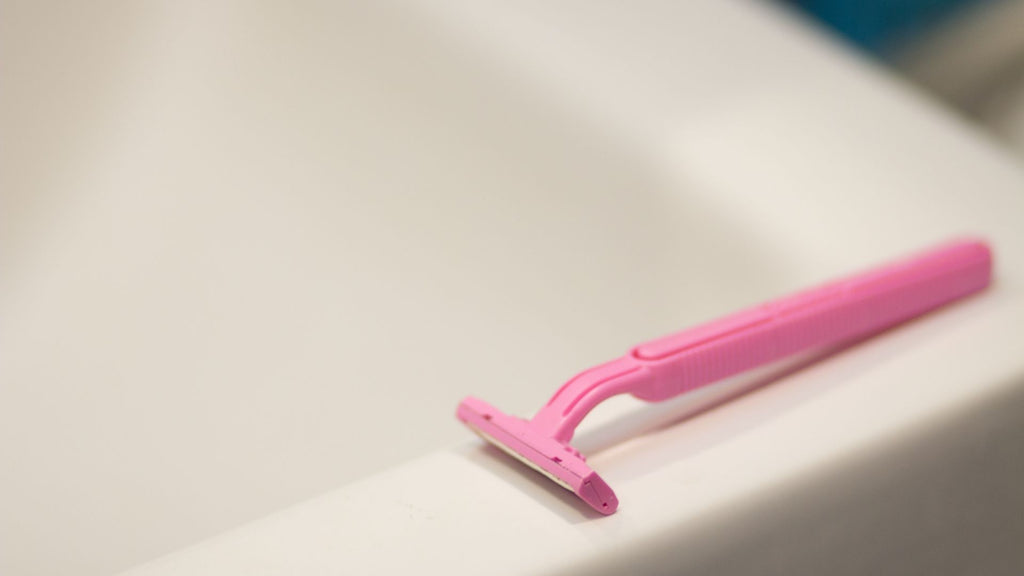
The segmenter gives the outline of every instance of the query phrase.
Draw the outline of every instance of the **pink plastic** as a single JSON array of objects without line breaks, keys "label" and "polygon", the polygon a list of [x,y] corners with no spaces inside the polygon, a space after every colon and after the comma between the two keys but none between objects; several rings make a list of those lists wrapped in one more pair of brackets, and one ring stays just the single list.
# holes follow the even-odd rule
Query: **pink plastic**
[{"label": "pink plastic", "polygon": [[661,401],[767,363],[813,348],[827,347],[877,332],[987,287],[991,278],[991,251],[985,243],[979,241],[957,241],[915,257],[781,299],[634,347],[627,355],[582,372],[563,385],[530,421],[508,416],[476,398],[465,398],[458,407],[457,417],[493,443],[577,494],[599,513],[611,514],[619,505],[612,489],[585,464],[584,457],[568,445],[578,424],[598,404],[611,396],[628,393],[647,401]]}]

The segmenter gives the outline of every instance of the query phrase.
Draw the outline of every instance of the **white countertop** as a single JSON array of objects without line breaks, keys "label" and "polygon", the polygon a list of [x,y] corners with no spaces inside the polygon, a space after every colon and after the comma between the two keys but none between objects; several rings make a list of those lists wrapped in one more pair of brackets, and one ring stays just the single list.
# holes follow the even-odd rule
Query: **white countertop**
[{"label": "white countertop", "polygon": [[[1010,156],[925,98],[766,4],[703,1],[671,6],[473,2],[349,7],[310,3],[252,7],[183,3],[137,7],[110,4],[87,11],[14,8],[1,24],[7,73],[3,159],[3,382],[0,405],[0,573],[104,574],[127,568],[318,494],[324,495],[138,569],[136,574],[365,573],[434,568],[478,574],[483,561],[496,573],[614,570],[646,559],[651,570],[685,558],[694,573],[725,571],[755,561],[768,572],[795,572],[835,559],[840,548],[867,570],[894,556],[912,568],[956,567],[941,551],[963,541],[967,568],[996,570],[970,561],[1005,562],[1021,523],[1005,511],[1020,510],[1021,459],[1009,438],[1019,437],[1024,383],[1024,174]],[[452,417],[457,400],[470,392],[514,414],[531,414],[566,377],[639,341],[965,233],[986,236],[996,252],[996,283],[988,293],[806,368],[717,409],[594,454],[589,460],[620,493],[621,513],[599,520],[477,443]],[[597,447],[625,432],[596,425],[581,440]],[[641,408],[623,400],[595,415],[600,422]],[[974,540],[956,531],[992,524],[999,536]],[[663,422],[690,410],[679,404],[652,413]],[[645,429],[652,414],[640,412],[624,430]]]}]

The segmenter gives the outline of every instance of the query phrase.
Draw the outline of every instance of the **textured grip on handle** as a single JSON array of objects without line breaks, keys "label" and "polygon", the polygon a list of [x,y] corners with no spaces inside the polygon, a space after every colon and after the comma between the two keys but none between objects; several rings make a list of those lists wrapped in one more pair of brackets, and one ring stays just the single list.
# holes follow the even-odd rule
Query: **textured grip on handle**
[{"label": "textured grip on handle", "polygon": [[987,245],[978,241],[960,241],[900,262],[769,303],[707,324],[637,346],[629,355],[651,371],[650,383],[633,391],[634,396],[651,401],[663,400],[741,372],[809,349],[830,346],[889,327],[986,287],[991,279],[991,253]]},{"label": "textured grip on handle", "polygon": [[627,355],[582,372],[564,384],[530,422],[534,429],[564,443],[570,440],[579,422],[599,403],[614,395],[628,393],[647,401],[659,401],[803,351],[827,347],[879,331],[987,287],[991,277],[991,253],[987,245],[978,241],[960,241],[935,249],[912,258],[772,302],[635,347]]}]

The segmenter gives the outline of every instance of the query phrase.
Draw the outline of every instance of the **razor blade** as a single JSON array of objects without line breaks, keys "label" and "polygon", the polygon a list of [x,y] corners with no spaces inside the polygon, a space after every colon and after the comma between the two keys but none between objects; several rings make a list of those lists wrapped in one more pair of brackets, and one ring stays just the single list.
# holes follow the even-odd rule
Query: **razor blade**
[{"label": "razor blade", "polygon": [[629,394],[649,402],[662,401],[740,373],[803,352],[863,338],[986,288],[991,281],[992,259],[990,248],[982,241],[963,240],[945,245],[914,257],[790,296],[634,347],[626,356],[581,372],[558,389],[545,406],[530,420],[509,416],[477,398],[467,397],[458,406],[457,417],[484,439],[569,490],[601,514],[611,514],[618,509],[618,499],[609,485],[586,464],[584,456],[570,445],[577,426],[595,406],[614,395]]}]

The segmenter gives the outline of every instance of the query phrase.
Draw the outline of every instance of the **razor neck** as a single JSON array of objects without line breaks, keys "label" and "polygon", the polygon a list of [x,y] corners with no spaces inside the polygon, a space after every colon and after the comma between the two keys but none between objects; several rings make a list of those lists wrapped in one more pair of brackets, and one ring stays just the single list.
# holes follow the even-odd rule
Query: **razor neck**
[{"label": "razor neck", "polygon": [[578,374],[563,385],[531,420],[531,424],[544,433],[565,444],[571,440],[578,425],[589,412],[604,400],[616,395],[628,393],[635,394],[651,384],[653,375],[649,368],[631,356],[625,356],[618,359],[596,366]]}]

